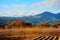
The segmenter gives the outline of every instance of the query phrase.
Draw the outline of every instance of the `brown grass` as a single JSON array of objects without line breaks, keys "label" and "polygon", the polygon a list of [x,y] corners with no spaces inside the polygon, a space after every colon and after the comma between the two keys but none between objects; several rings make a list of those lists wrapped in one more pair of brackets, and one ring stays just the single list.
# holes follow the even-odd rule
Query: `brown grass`
[{"label": "brown grass", "polygon": [[0,29],[0,37],[21,37],[19,38],[26,40],[24,39],[28,40],[32,40],[37,37],[42,36],[60,36],[60,28],[38,28],[40,27],[36,28],[37,27],[33,28],[18,28],[6,29]]}]

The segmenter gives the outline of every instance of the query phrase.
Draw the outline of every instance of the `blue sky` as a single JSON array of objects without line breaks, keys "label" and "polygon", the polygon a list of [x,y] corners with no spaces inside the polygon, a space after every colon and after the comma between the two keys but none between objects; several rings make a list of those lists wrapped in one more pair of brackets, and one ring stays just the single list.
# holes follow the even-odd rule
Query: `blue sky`
[{"label": "blue sky", "polygon": [[17,17],[27,16],[31,15],[35,15],[40,14],[46,11],[52,12],[52,13],[56,14],[60,12],[60,0],[0,0],[0,16],[4,16]]},{"label": "blue sky", "polygon": [[0,4],[32,4],[40,1],[44,1],[42,0],[0,0]]}]

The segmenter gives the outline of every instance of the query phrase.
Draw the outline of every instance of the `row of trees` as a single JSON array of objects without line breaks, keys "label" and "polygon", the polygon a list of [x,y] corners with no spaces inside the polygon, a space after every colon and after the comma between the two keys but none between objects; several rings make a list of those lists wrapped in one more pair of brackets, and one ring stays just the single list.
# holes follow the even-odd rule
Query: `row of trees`
[{"label": "row of trees", "polygon": [[44,22],[42,23],[38,23],[37,26],[40,27],[49,27],[47,28],[52,27],[58,28],[60,25],[60,21],[59,23],[57,22],[53,24],[49,24],[49,22]]},{"label": "row of trees", "polygon": [[39,27],[49,27],[47,28],[52,27],[58,28],[60,25],[60,21],[59,23],[57,22],[53,24],[49,24],[49,22],[45,22],[41,23],[41,22],[35,25],[35,24],[28,22],[24,22],[21,20],[16,20],[12,22],[7,25],[5,23],[1,23],[0,26],[0,28],[6,28],[6,25],[8,27],[12,27],[12,28],[16,27],[20,28],[18,27],[36,27],[34,26]]}]

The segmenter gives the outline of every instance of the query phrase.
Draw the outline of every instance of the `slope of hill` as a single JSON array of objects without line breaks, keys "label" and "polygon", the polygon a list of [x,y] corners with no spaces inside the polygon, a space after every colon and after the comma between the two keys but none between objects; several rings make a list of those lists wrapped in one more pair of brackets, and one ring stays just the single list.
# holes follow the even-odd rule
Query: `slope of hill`
[{"label": "slope of hill", "polygon": [[45,21],[51,23],[60,22],[60,13],[56,14],[54,14],[50,12],[44,12],[44,13],[32,16],[19,17],[0,17],[0,23],[4,23],[8,24],[8,23],[13,21],[16,20],[22,20],[26,22],[30,22],[34,24],[41,23]]},{"label": "slope of hill", "polygon": [[44,22],[45,21],[51,23],[60,22],[60,13],[56,14],[54,14],[50,12],[44,12],[44,13],[33,16],[25,17],[23,17],[23,21],[24,20],[31,22],[35,24]]}]

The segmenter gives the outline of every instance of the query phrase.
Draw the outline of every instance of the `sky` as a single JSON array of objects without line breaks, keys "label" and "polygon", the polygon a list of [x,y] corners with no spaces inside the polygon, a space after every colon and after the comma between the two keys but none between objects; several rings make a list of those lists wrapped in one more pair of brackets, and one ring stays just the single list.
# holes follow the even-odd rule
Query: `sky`
[{"label": "sky", "polygon": [[0,16],[15,17],[20,17],[27,16],[40,14],[46,11],[51,12],[55,14],[60,13],[60,0],[0,0]]}]

